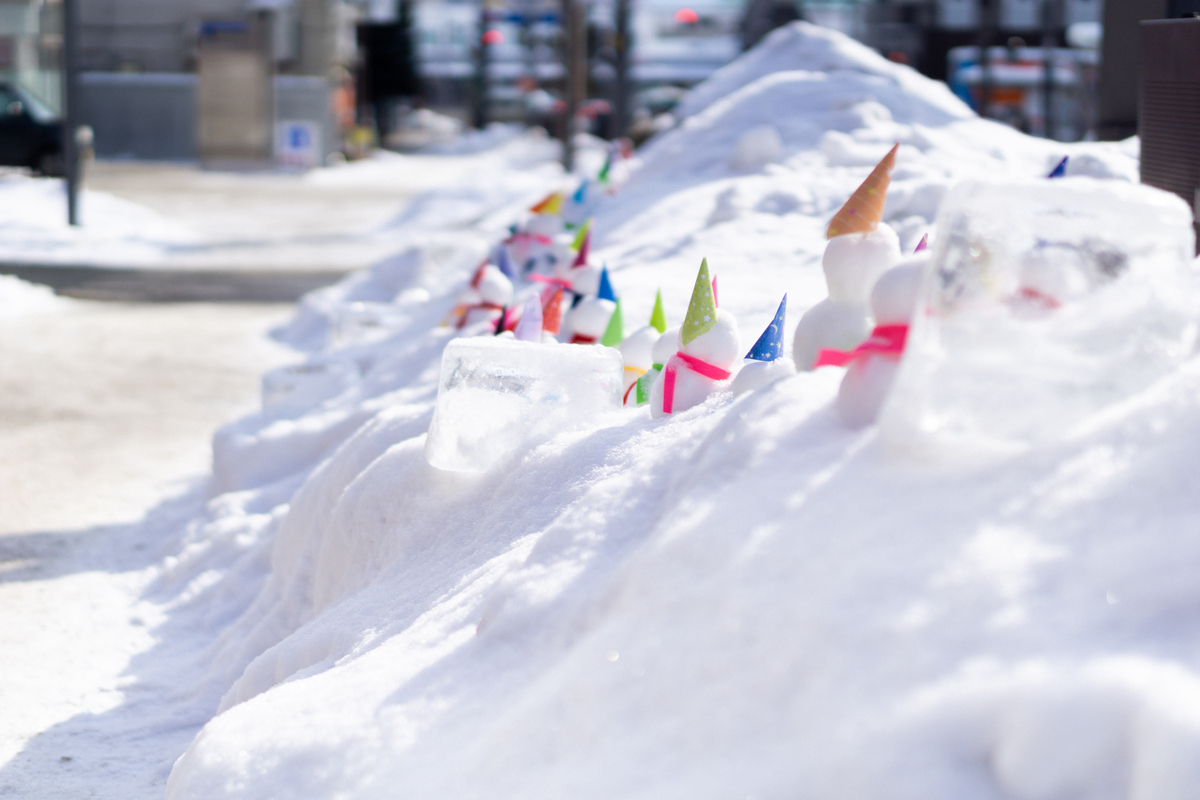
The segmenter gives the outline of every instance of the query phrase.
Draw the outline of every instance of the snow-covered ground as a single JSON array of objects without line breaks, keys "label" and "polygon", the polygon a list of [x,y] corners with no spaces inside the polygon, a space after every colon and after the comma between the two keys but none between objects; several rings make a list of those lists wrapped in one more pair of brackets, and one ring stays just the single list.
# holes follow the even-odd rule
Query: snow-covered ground
[{"label": "snow-covered ground", "polygon": [[[523,132],[498,125],[434,154],[415,156],[381,153],[368,160],[303,172],[209,172],[191,165],[104,161],[90,166],[80,201],[80,227],[67,226],[63,181],[29,177],[15,172],[0,175],[0,261],[31,264],[198,269],[299,270],[350,270],[363,268],[389,254],[415,230],[446,229],[471,224],[500,206],[528,204],[562,176],[554,162],[558,145],[540,132]],[[486,180],[490,175],[504,175],[502,183]],[[454,185],[454,192],[432,191]]]},{"label": "snow-covered ground", "polygon": [[[788,293],[787,343],[800,313],[825,297],[820,261],[828,219],[894,142],[901,145],[884,216],[908,250],[932,232],[935,264],[948,265],[952,246],[1025,234],[946,214],[951,230],[934,228],[947,191],[969,179],[1017,181],[994,196],[957,194],[963,208],[992,209],[999,224],[1040,229],[1059,217],[1064,238],[1090,224],[1064,197],[1103,220],[1087,245],[1132,275],[1083,315],[1068,308],[1040,328],[1048,345],[985,335],[1000,328],[919,322],[897,384],[916,411],[888,406],[882,426],[848,430],[832,408],[843,370],[829,367],[657,421],[644,409],[609,414],[547,440],[513,437],[503,466],[478,475],[437,471],[423,457],[454,294],[520,209],[515,197],[482,215],[455,214],[460,188],[430,194],[414,211],[402,253],[309,298],[281,336],[320,362],[352,363],[360,378],[307,413],[251,415],[220,429],[214,441],[214,497],[174,535],[189,509],[167,508],[136,535],[162,560],[144,559],[135,588],[145,637],[105,697],[36,737],[0,771],[0,790],[24,791],[83,751],[94,765],[77,782],[106,797],[155,797],[168,770],[167,798],[835,798],[1185,800],[1200,786],[1200,652],[1195,645],[1200,509],[1191,490],[1200,370],[1192,354],[1196,323],[1189,231],[1178,200],[1136,188],[1136,143],[1060,145],[975,118],[949,91],[837,34],[800,23],[785,29],[693,91],[680,107],[681,123],[642,150],[627,184],[595,209],[595,258],[607,263],[631,325],[645,320],[660,286],[671,322],[681,321],[701,257],[719,275],[721,308],[738,316],[747,348]],[[1000,395],[1028,386],[1060,424],[1051,432],[989,405],[988,387]],[[389,304],[387,336],[354,341],[344,323],[374,304]],[[978,344],[973,386],[939,384],[964,341]],[[943,269],[927,292],[928,306],[950,297],[962,274]],[[939,437],[934,411],[959,424],[953,446],[921,449]],[[1055,360],[1068,339],[1089,355],[1078,375]],[[1040,181],[1065,154],[1074,179],[1048,191]],[[498,168],[467,183],[504,186],[515,173]],[[921,396],[909,375],[927,376],[940,391]],[[991,447],[995,429],[1016,446]]]}]

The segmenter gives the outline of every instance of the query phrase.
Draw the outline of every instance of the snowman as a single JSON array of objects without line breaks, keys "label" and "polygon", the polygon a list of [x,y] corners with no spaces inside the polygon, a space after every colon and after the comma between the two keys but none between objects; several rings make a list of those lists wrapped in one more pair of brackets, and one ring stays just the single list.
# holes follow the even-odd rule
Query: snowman
[{"label": "snowman", "polygon": [[563,195],[557,192],[548,196],[530,209],[532,215],[521,228],[515,229],[505,242],[515,270],[522,274],[537,274],[548,275],[566,268],[571,262],[572,254],[563,238],[565,227],[562,217]]},{"label": "snowman", "polygon": [[651,416],[656,418],[686,410],[702,403],[712,394],[728,389],[740,348],[736,319],[729,312],[718,309],[715,303],[707,263],[705,259],[701,265],[685,319],[678,335],[678,349],[665,362],[661,374],[650,387]]},{"label": "snowman", "polygon": [[849,352],[823,350],[818,356],[817,365],[849,365],[839,389],[836,405],[839,416],[848,427],[856,428],[874,424],[894,381],[904,349],[911,320],[918,302],[922,281],[930,260],[928,251],[913,255],[883,274],[872,289],[870,301],[876,324],[867,340]]},{"label": "snowman", "polygon": [[[624,383],[623,404],[627,406],[639,405],[637,387],[639,382],[651,372],[655,363],[653,356],[656,345],[666,330],[666,321],[660,290],[657,294],[649,324],[638,329],[622,340],[618,346],[624,361]],[[663,358],[669,358],[669,352]]]},{"label": "snowman", "polygon": [[[575,344],[592,344],[598,342],[604,335],[617,308],[617,298],[606,268],[602,268],[599,272],[595,290],[588,292],[592,285],[583,283],[584,275],[576,274],[572,283],[572,289],[577,296],[582,296],[564,316],[563,340]],[[572,272],[580,272],[582,268]]]},{"label": "snowman", "polygon": [[456,310],[459,316],[456,327],[460,329],[472,328],[486,321],[493,325],[513,298],[513,284],[497,266],[486,263],[478,268],[469,284],[459,296]]},{"label": "snowman", "polygon": [[783,350],[783,332],[786,310],[786,296],[785,294],[772,321],[745,357],[743,364],[731,386],[731,390],[735,396],[756,390],[776,380],[796,374],[794,364],[790,359],[782,358]]},{"label": "snowman", "polygon": [[880,275],[901,259],[898,235],[889,226],[880,224],[888,185],[898,149],[896,144],[832,219],[827,229],[827,244],[822,261],[830,296],[805,312],[798,323],[793,342],[793,356],[796,368],[802,371],[813,369],[818,352],[823,349],[850,350],[867,338],[873,326],[868,303],[871,288]]},{"label": "snowman", "polygon": [[678,325],[665,330],[655,343],[651,353],[651,367],[646,374],[638,379],[632,396],[637,405],[649,403],[651,390],[654,383],[661,375],[664,365],[679,348],[679,337],[682,326]]}]

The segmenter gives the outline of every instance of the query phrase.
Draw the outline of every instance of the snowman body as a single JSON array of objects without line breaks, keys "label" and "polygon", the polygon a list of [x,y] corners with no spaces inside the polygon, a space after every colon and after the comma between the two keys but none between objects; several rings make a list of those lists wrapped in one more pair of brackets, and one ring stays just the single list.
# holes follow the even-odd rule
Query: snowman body
[{"label": "snowman body", "polygon": [[811,370],[821,349],[849,350],[860,344],[869,336],[873,323],[868,296],[877,278],[900,260],[899,238],[888,225],[881,225],[874,231],[836,236],[828,241],[822,261],[830,297],[809,309],[800,319],[793,339],[793,357],[796,368],[802,371]]},{"label": "snowman body", "polygon": [[494,321],[499,317],[502,307],[512,304],[513,286],[510,280],[495,266],[490,264],[483,268],[475,285],[460,295],[460,301],[466,305],[462,327],[472,327],[484,321]]},{"label": "snowman body", "polygon": [[[857,357],[850,364],[839,388],[836,406],[840,418],[848,427],[857,428],[873,424],[889,394],[901,362],[902,352],[868,352]],[[871,294],[871,305],[878,326],[908,326],[917,305],[922,279],[929,260],[926,252],[909,259],[887,271],[876,284]]]},{"label": "snowman body", "polygon": [[796,374],[796,370],[793,360],[782,357],[771,361],[761,361],[753,359],[745,359],[730,387],[730,391],[736,396],[749,392],[755,391],[776,381]]},{"label": "snowman body", "polygon": [[624,374],[623,397],[626,405],[636,405],[636,396],[631,389],[636,382],[651,369],[653,348],[659,337],[658,331],[649,325],[633,332],[618,344],[617,348],[622,354],[624,362]]},{"label": "snowman body", "polygon": [[589,343],[597,342],[603,336],[616,306],[615,302],[595,297],[587,297],[580,301],[564,315],[561,339],[566,342]]},{"label": "snowman body", "polygon": [[665,389],[667,382],[667,369],[674,370],[674,382],[671,414],[676,414],[701,404],[711,395],[730,388],[732,374],[727,378],[716,378],[705,375],[688,365],[678,354],[681,353],[731,374],[739,360],[740,345],[736,320],[728,311],[718,309],[715,325],[685,345],[677,337],[678,349],[664,364],[664,370],[650,387],[650,403],[652,417],[658,418],[668,414],[664,407]]}]

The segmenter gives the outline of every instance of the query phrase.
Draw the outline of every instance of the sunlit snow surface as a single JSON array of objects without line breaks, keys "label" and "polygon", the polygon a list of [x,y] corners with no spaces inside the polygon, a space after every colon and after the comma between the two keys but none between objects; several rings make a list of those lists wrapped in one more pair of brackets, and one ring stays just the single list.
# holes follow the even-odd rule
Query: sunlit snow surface
[{"label": "sunlit snow surface", "polygon": [[[166,575],[181,588],[207,575],[192,599],[224,625],[196,702],[214,714],[173,769],[168,798],[885,798],[889,800],[1191,798],[1200,782],[1200,586],[1200,506],[1194,498],[1200,369],[1184,352],[1094,405],[1072,430],[987,459],[950,449],[933,459],[887,445],[876,428],[847,431],[831,408],[843,370],[799,374],[733,400],[725,394],[665,421],[631,410],[514,450],[484,474],[434,470],[423,455],[449,330],[437,327],[487,243],[485,235],[429,232],[392,260],[311,297],[282,336],[315,352],[356,362],[362,380],[301,417],[244,418],[215,438],[215,498]],[[736,315],[748,347],[789,294],[788,343],[797,317],[825,295],[820,263],[826,221],[894,141],[902,144],[885,215],[908,253],[930,226],[948,189],[965,178],[1039,179],[1066,153],[1076,173],[1123,182],[1137,176],[1136,147],[1043,142],[976,118],[943,88],[833,32],[800,24],[780,31],[683,100],[680,124],[643,149],[628,184],[597,206],[595,258],[607,262],[631,329],[643,323],[661,286],[671,324],[680,322],[701,256],[720,279],[720,306]],[[352,304],[392,301],[405,305],[385,339],[365,342],[337,335]],[[1002,342],[989,350],[1005,366]]]}]

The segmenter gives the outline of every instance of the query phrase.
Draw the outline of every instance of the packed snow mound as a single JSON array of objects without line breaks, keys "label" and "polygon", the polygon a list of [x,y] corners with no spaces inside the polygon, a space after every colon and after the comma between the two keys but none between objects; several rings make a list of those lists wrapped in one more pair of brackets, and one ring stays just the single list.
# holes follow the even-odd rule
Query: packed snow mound
[{"label": "packed snow mound", "polygon": [[[439,326],[494,237],[496,214],[462,231],[416,233],[399,256],[309,298],[283,335],[310,348],[314,380],[302,401],[224,427],[214,440],[214,499],[166,573],[190,602],[208,602],[218,634],[206,683],[193,690],[213,716],[172,770],[167,798],[683,798],[732,797],[889,800],[1191,798],[1200,774],[1200,621],[1193,565],[1200,556],[1200,505],[1194,499],[1200,365],[1176,316],[1160,327],[1180,344],[1147,380],[1131,381],[1090,407],[1087,423],[981,460],[966,446],[929,461],[893,444],[885,424],[851,431],[833,410],[844,369],[793,374],[736,397],[725,391],[665,420],[638,409],[600,413],[549,437],[507,436],[484,472],[440,471],[425,457],[451,328]],[[1106,312],[1079,328],[1102,331],[1111,318],[1154,332],[1145,297],[1197,286],[1190,225],[1175,198],[1124,183],[1130,148],[1037,142],[939,101],[931,83],[834,33],[795,24],[696,90],[690,120],[650,145],[626,186],[595,204],[595,259],[607,264],[630,328],[640,327],[661,287],[669,324],[679,324],[702,256],[720,280],[720,313],[737,317],[744,352],[788,293],[787,344],[801,313],[826,297],[821,262],[827,220],[892,144],[901,143],[884,216],[907,255],[926,232],[935,244],[923,298],[991,253],[1005,298],[1055,290],[1056,265],[1132,264],[1093,286],[1067,280],[1065,301]],[[1054,357],[991,337],[986,354],[997,373],[1054,379]],[[1111,178],[1043,179],[1062,154],[1092,153]],[[1028,204],[977,191],[957,210],[942,197],[980,179],[1027,188]],[[946,406],[914,401],[910,434],[935,427]],[[897,384],[939,344],[961,356],[944,329],[902,364]],[[957,411],[982,408],[979,390],[941,393]],[[1056,261],[1037,245],[1051,219],[1062,220]],[[729,164],[746,132],[766,123],[778,132],[745,144],[743,166]],[[1127,343],[1109,335],[1089,352],[1128,355]],[[771,121],[741,114],[776,105]],[[1089,224],[1106,248],[1087,248]],[[1004,318],[997,301],[979,319]],[[1137,203],[1123,226],[1110,222]]]},{"label": "packed snow mound", "polygon": [[153,210],[103,192],[82,190],[79,197],[80,228],[68,225],[64,182],[59,179],[7,174],[0,177],[0,252],[8,262],[50,264],[85,264],[101,266],[133,266],[159,263],[170,249],[194,245],[199,240],[194,233],[168,220]]},{"label": "packed snow mound", "polygon": [[0,275],[0,321],[34,315],[63,311],[72,307],[73,302],[69,299],[56,296],[50,287],[28,283],[12,276]]},{"label": "packed snow mound", "polygon": [[[926,122],[935,124],[953,119],[967,119],[975,116],[968,106],[952,93],[944,83],[932,81],[907,67],[888,60],[872,49],[833,30],[805,22],[796,22],[771,32],[754,48],[716,73],[684,96],[673,113],[682,118],[691,117],[766,75],[782,72],[802,71],[827,74],[831,77],[844,77],[843,72],[876,79],[871,85],[888,87],[905,96],[912,105],[922,107]],[[781,106],[775,110],[783,118],[791,107]]]}]

